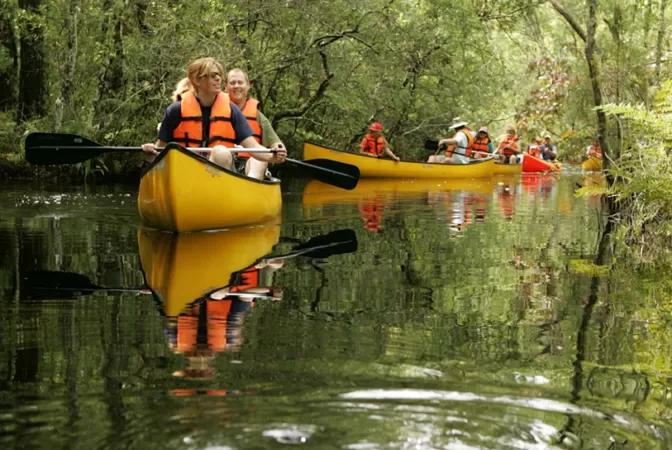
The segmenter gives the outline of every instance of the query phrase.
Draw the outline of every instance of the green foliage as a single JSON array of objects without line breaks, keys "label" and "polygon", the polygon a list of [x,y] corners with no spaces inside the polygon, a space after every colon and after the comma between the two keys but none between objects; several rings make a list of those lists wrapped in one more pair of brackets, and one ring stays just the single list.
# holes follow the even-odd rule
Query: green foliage
[{"label": "green foliage", "polygon": [[618,232],[624,244],[623,251],[637,255],[642,262],[664,262],[668,257],[670,237],[672,237],[672,229],[669,224],[672,219],[672,157],[670,153],[672,146],[672,116],[668,113],[671,103],[672,81],[666,81],[657,94],[653,112],[643,106],[609,105],[602,108],[606,113],[617,118],[624,131],[623,147],[621,151],[621,157],[613,163],[610,173],[614,178],[614,183],[608,188],[608,195],[613,197],[620,212],[618,217],[621,225]]}]

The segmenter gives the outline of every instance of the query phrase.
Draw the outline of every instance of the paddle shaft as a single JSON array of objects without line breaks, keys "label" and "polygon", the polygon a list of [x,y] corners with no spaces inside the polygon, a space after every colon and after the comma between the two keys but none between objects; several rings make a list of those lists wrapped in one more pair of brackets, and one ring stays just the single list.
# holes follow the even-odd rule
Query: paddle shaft
[{"label": "paddle shaft", "polygon": [[[30,148],[37,150],[69,150],[92,151],[101,151],[101,147],[102,146],[36,146]],[[106,147],[102,147],[106,152],[142,152],[142,147],[104,146]],[[228,148],[229,151],[239,153],[237,152],[258,153],[275,153],[278,151],[264,148]],[[214,150],[211,148],[185,148],[188,150],[201,153],[210,153]],[[155,150],[159,151],[163,151],[165,147],[155,147]]]}]

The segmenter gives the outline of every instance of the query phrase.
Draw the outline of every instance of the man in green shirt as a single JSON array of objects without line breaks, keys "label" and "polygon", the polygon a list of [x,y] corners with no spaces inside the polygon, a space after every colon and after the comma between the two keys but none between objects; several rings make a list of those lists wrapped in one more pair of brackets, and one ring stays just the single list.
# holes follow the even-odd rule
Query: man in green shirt
[{"label": "man in green shirt", "polygon": [[252,98],[248,98],[248,93],[250,86],[249,78],[243,70],[238,68],[234,68],[227,73],[225,81],[225,88],[231,101],[240,108],[253,130],[255,139],[264,147],[271,148],[277,144],[278,148],[286,148],[273,128],[270,121],[259,109],[259,102]]}]

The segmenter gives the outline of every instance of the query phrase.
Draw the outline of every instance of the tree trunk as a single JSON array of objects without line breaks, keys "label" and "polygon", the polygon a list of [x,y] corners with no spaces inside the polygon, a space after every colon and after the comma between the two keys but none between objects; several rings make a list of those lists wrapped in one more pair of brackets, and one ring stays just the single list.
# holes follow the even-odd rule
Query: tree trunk
[{"label": "tree trunk", "polygon": [[[601,83],[601,72],[599,60],[596,56],[597,50],[596,39],[597,17],[597,0],[587,0],[588,9],[587,28],[585,32],[572,15],[556,0],[548,0],[552,6],[568,23],[585,43],[585,57],[587,62],[595,106],[599,108],[602,104]],[[598,140],[603,150],[605,168],[608,167],[608,157],[609,153],[605,143],[606,127],[606,117],[603,111],[596,110],[597,120]]]},{"label": "tree trunk", "polygon": [[[43,31],[38,19],[29,18],[26,26],[26,30],[20,38],[21,55],[19,77],[19,105],[17,113],[17,122],[21,123],[43,115],[45,111],[46,86],[44,69],[45,65],[44,51],[43,47],[44,41]],[[30,16],[39,17],[41,13],[40,8],[43,0],[19,0],[19,6]]]},{"label": "tree trunk", "polygon": [[55,118],[54,130],[58,132],[61,127],[65,108],[69,106],[71,96],[73,90],[77,51],[77,18],[79,9],[78,0],[70,0],[70,10],[66,20],[67,40],[67,51],[66,60],[61,88],[61,92],[57,104]]},{"label": "tree trunk", "polygon": [[9,4],[6,3],[0,10],[0,46],[4,47],[9,55],[12,61],[9,67],[5,70],[0,70],[0,111],[8,111],[15,107],[16,97],[16,82],[18,67],[18,59],[17,38],[14,30],[12,17],[15,15],[9,10]]},{"label": "tree trunk", "polygon": [[664,49],[666,31],[665,16],[667,0],[661,0],[659,19],[660,17],[658,32],[656,48],[655,79],[655,83],[658,84],[660,83],[660,76],[661,68],[662,56]]},{"label": "tree trunk", "polygon": [[[124,85],[123,79],[124,57],[124,51],[122,35],[122,14],[120,10],[111,15],[109,22],[104,22],[103,27],[103,36],[106,36],[110,28],[113,32],[111,47],[109,50],[111,56],[101,76],[99,84],[98,97],[95,109],[97,119],[105,127],[107,114],[116,108],[116,102],[113,100],[122,96]],[[112,2],[107,2],[111,9],[114,7]]]},{"label": "tree trunk", "polygon": [[[602,106],[601,81],[601,71],[599,61],[595,56],[596,51],[597,5],[597,0],[590,0],[587,2],[588,8],[588,19],[586,35],[585,55],[589,71],[595,106],[598,107]],[[596,112],[597,116],[597,121],[598,139],[603,150],[605,167],[608,167],[608,157],[609,153],[605,143],[606,125],[606,117],[604,112],[598,109]]]}]

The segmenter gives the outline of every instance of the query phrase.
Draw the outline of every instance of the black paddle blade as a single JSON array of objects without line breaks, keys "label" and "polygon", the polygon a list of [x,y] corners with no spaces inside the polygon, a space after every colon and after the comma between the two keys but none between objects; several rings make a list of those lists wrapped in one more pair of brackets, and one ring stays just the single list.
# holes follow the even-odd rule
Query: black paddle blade
[{"label": "black paddle blade", "polygon": [[353,165],[327,159],[314,159],[305,161],[289,160],[287,161],[305,170],[312,178],[331,185],[348,190],[354,189],[357,185],[359,180],[360,174],[359,168]]},{"label": "black paddle blade", "polygon": [[354,231],[350,229],[343,229],[334,231],[324,235],[317,236],[302,244],[295,247],[293,253],[298,253],[302,256],[319,259],[323,259],[333,255],[351,253],[357,251],[358,247],[358,243],[356,235]]},{"label": "black paddle blade", "polygon": [[[424,144],[424,148],[428,150],[432,150],[436,151],[438,147],[439,141],[431,140],[426,140]],[[444,143],[439,150],[445,150],[447,147],[446,143],[445,145]]]},{"label": "black paddle blade", "polygon": [[424,145],[424,149],[429,150],[437,150],[438,146],[438,141],[432,140],[425,140]]},{"label": "black paddle blade", "polygon": [[31,271],[24,275],[22,280],[23,292],[26,297],[33,299],[49,298],[58,299],[74,298],[76,294],[88,294],[103,288],[91,283],[89,279],[85,276],[77,273],[53,271]]},{"label": "black paddle blade", "polygon": [[[25,140],[25,153],[26,159],[30,164],[38,165],[75,164],[101,155],[106,152],[105,148],[97,143],[81,136],[72,134],[34,132],[28,135]],[[99,150],[94,147],[101,147]]]}]

